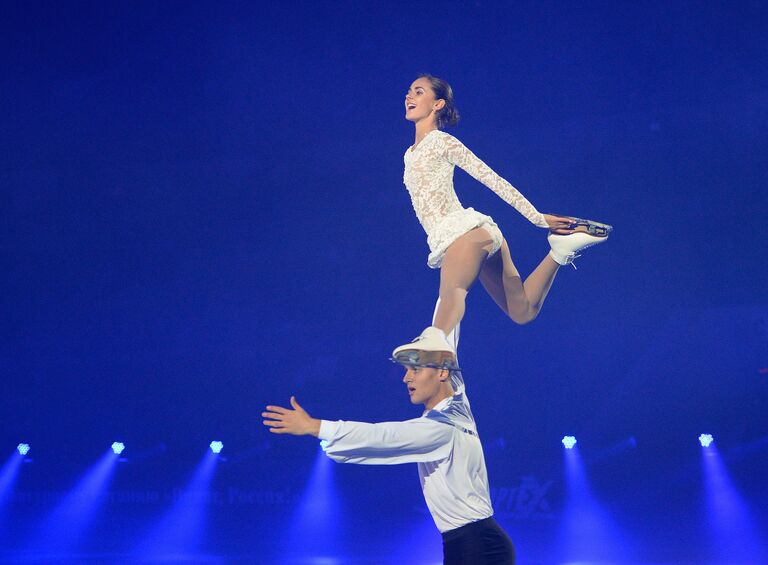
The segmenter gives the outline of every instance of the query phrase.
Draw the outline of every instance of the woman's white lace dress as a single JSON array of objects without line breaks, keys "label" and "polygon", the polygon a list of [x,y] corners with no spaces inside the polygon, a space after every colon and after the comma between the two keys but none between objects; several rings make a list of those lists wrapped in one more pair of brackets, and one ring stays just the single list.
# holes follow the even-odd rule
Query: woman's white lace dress
[{"label": "woman's white lace dress", "polygon": [[488,231],[494,242],[492,254],[498,251],[504,237],[491,217],[462,206],[454,190],[453,181],[454,166],[458,166],[492,190],[535,225],[546,229],[548,225],[542,214],[515,188],[479,159],[456,138],[440,130],[433,130],[427,134],[415,148],[409,148],[404,155],[404,182],[409,192],[414,210],[428,237],[427,242],[431,251],[427,263],[432,268],[440,268],[447,249],[458,237],[477,227],[482,227]]}]

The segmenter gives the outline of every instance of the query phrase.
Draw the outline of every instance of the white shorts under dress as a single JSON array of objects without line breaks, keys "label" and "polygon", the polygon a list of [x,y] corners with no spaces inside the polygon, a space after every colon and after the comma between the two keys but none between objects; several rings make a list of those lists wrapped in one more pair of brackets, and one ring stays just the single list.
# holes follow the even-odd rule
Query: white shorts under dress
[{"label": "white shorts under dress", "polygon": [[432,268],[437,268],[441,267],[447,249],[459,237],[476,228],[483,228],[488,232],[493,241],[493,247],[489,256],[494,255],[501,247],[503,240],[503,236],[499,228],[490,216],[485,215],[471,208],[462,209],[452,212],[440,219],[428,235],[427,241],[430,251],[427,262],[428,266]]}]

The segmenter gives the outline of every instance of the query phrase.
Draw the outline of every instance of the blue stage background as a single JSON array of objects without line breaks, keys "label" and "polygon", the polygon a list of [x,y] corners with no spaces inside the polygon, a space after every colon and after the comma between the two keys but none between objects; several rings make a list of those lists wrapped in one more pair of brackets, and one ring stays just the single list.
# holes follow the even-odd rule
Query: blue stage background
[{"label": "blue stage background", "polygon": [[[413,141],[413,127],[403,119],[403,94],[418,73],[428,71],[451,81],[463,120],[450,131],[544,211],[593,218],[616,226],[609,243],[584,253],[576,271],[562,268],[540,318],[525,327],[508,322],[479,286],[470,293],[460,352],[487,459],[497,517],[516,543],[520,563],[756,563],[768,561],[768,256],[768,72],[765,64],[768,9],[760,2],[480,2],[192,3],[5,2],[0,19],[0,190],[2,254],[0,372],[0,464],[9,470],[19,441],[32,445],[22,465],[0,476],[0,560],[25,562],[232,561],[263,563],[435,563],[441,560],[440,538],[424,507],[415,468],[326,465],[315,440],[270,435],[261,426],[262,407],[296,397],[315,417],[369,421],[417,417],[388,354],[427,325],[437,295],[438,272],[426,268],[427,245],[402,182],[402,153]],[[496,218],[520,270],[527,274],[548,251],[545,234],[465,173],[456,171],[457,191],[463,202]],[[97,488],[90,509],[59,510],[115,440],[126,443],[125,453]],[[559,439],[574,434],[586,480],[576,492]],[[713,433],[722,475],[713,488],[697,436]],[[211,471],[201,458],[214,438],[225,444]],[[723,487],[728,495],[725,527],[715,511]]]}]

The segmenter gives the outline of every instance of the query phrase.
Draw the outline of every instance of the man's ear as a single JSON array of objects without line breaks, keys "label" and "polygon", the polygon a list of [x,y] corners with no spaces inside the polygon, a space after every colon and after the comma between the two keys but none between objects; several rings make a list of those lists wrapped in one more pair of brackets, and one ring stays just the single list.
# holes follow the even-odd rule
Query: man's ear
[{"label": "man's ear", "polygon": [[450,371],[447,369],[441,369],[440,377],[439,377],[441,382],[445,382],[450,376]]}]

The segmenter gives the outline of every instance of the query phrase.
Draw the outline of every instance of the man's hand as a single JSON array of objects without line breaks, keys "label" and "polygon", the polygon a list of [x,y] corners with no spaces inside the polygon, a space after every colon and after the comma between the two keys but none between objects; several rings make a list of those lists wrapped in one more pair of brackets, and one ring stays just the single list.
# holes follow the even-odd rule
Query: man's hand
[{"label": "man's hand", "polygon": [[308,435],[318,436],[320,428],[320,420],[312,418],[298,403],[293,395],[290,400],[293,410],[277,406],[266,406],[266,412],[261,413],[264,418],[263,424],[268,427],[270,432],[279,434]]}]

